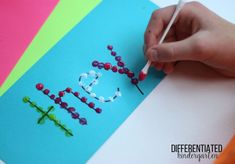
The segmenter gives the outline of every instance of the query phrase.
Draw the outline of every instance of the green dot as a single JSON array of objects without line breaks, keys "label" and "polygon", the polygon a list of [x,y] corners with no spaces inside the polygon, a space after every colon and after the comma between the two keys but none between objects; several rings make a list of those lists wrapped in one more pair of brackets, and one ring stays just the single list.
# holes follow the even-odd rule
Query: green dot
[{"label": "green dot", "polygon": [[28,103],[30,99],[29,97],[24,97],[23,100],[24,103]]},{"label": "green dot", "polygon": [[53,120],[57,119],[56,118],[54,114],[49,114],[48,118],[49,116],[49,119]]}]

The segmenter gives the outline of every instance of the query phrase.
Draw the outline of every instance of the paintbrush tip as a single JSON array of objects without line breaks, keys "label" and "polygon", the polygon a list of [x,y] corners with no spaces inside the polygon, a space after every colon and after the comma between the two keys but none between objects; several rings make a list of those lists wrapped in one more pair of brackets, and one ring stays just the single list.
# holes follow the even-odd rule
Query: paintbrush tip
[{"label": "paintbrush tip", "polygon": [[142,71],[140,72],[138,77],[139,81],[142,81],[146,78],[147,74]]}]

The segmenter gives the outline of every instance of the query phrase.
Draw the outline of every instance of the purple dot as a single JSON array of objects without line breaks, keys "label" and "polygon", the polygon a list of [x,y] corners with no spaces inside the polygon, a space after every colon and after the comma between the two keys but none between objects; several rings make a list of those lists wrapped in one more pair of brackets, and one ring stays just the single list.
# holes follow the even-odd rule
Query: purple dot
[{"label": "purple dot", "polygon": [[55,95],[53,94],[49,96],[51,97],[49,98],[54,99],[55,97]]},{"label": "purple dot", "polygon": [[80,115],[77,113],[73,113],[71,114],[72,118],[77,119],[78,119]]},{"label": "purple dot", "polygon": [[87,125],[87,120],[84,118],[80,118],[79,121],[81,125]]},{"label": "purple dot", "polygon": [[104,63],[99,63],[98,66],[99,70],[100,69],[104,67]]},{"label": "purple dot", "polygon": [[117,61],[121,61],[121,56],[116,56],[115,59]]},{"label": "purple dot", "polygon": [[124,69],[120,69],[117,71],[121,74],[125,73],[124,72]]},{"label": "purple dot", "polygon": [[70,113],[76,110],[75,109],[74,107],[70,107],[66,110],[68,110],[69,113],[70,111]]},{"label": "purple dot", "polygon": [[93,67],[97,67],[99,63],[98,61],[93,61],[92,64]]},{"label": "purple dot", "polygon": [[124,67],[124,63],[122,61],[118,61],[117,65],[120,67]]},{"label": "purple dot", "polygon": [[112,45],[108,45],[107,48],[108,50],[112,50],[113,48],[113,46]]},{"label": "purple dot", "polygon": [[60,104],[62,108],[65,108],[69,105],[65,102],[61,102],[61,104]]},{"label": "purple dot", "polygon": [[116,56],[116,52],[114,51],[112,51],[111,54],[112,56]]}]

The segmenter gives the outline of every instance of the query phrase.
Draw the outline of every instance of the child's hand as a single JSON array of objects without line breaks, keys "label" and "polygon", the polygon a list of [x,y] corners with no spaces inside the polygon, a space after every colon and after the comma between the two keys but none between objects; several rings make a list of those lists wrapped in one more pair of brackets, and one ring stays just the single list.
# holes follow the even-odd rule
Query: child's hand
[{"label": "child's hand", "polygon": [[188,60],[201,62],[213,68],[226,76],[231,76],[235,77],[235,25],[226,21],[209,10],[198,2],[191,2],[185,4],[185,5],[177,17],[163,44],[157,45],[159,40],[167,25],[175,9],[175,6],[166,7],[158,10],[153,13],[150,21],[145,33],[145,53],[148,59],[152,61],[154,66],[159,70],[163,70],[166,74],[172,72],[177,61]]}]

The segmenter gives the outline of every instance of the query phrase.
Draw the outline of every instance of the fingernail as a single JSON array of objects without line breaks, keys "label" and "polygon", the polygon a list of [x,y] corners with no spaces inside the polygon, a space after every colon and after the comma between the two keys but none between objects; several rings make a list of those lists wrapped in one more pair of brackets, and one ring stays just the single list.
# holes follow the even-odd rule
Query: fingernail
[{"label": "fingernail", "polygon": [[151,52],[150,56],[150,60],[153,61],[158,61],[158,54],[156,49],[153,49]]}]

